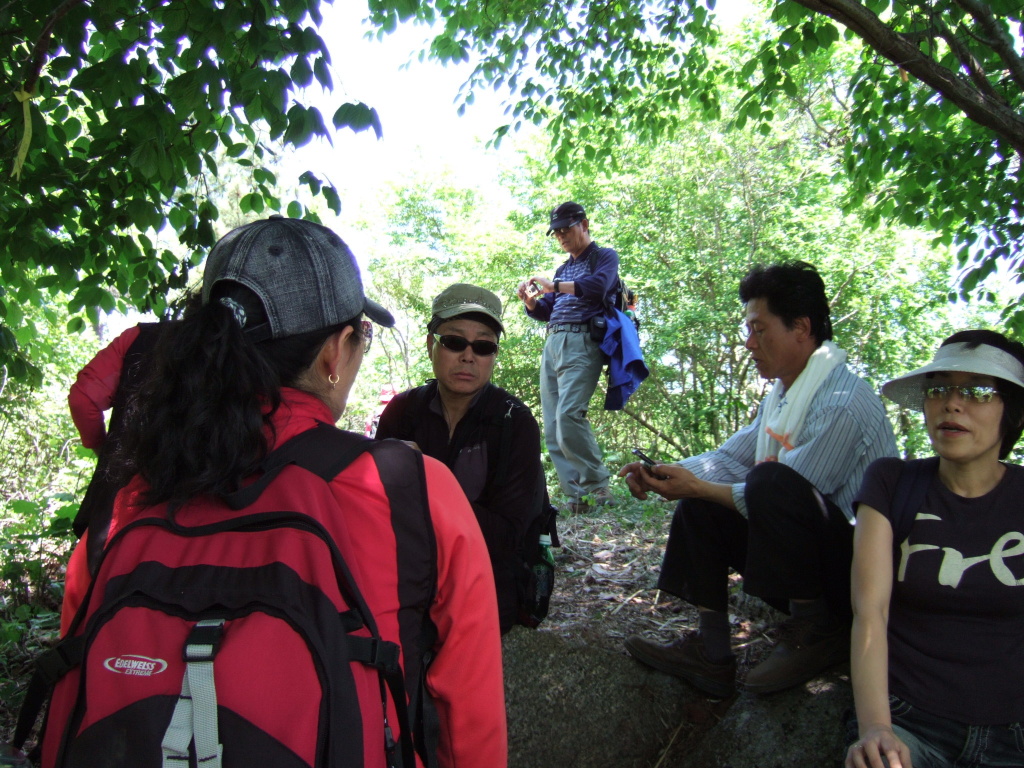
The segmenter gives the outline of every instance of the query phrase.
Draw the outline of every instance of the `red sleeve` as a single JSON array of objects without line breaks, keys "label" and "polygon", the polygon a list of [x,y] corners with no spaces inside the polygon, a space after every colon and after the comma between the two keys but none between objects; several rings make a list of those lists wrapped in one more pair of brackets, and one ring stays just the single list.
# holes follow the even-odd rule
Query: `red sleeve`
[{"label": "red sleeve", "polygon": [[88,571],[87,552],[88,531],[86,531],[74,547],[66,569],[65,588],[62,604],[60,626],[60,638],[65,637],[72,620],[79,608],[87,591],[90,580],[90,575]]},{"label": "red sleeve", "polygon": [[68,402],[72,417],[84,446],[95,451],[101,447],[106,437],[103,412],[111,407],[119,382],[125,355],[140,333],[139,327],[135,326],[125,331],[93,358],[79,373],[69,392]]},{"label": "red sleeve", "polygon": [[431,616],[438,630],[438,650],[427,674],[427,686],[436,704],[441,724],[439,762],[446,768],[495,768],[507,765],[507,734],[500,639],[495,589],[489,556],[474,514],[456,479],[440,462],[424,456],[429,502],[437,539],[438,567],[438,590]]}]

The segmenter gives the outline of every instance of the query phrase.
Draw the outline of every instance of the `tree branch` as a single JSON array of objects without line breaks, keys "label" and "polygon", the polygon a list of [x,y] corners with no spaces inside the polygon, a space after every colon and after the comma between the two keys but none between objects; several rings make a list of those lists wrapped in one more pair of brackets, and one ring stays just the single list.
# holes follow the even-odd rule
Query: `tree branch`
[{"label": "tree branch", "polygon": [[971,87],[969,83],[924,54],[906,38],[889,27],[874,13],[855,0],[795,0],[796,3],[816,13],[823,14],[845,26],[861,38],[870,48],[908,72],[958,107],[973,121],[991,130],[1008,143],[1019,156],[1024,157],[1024,118],[1005,104]]},{"label": "tree branch", "polygon": [[646,429],[663,440],[677,450],[681,455],[685,453],[684,448],[670,435],[665,432],[649,421],[642,415],[627,407],[624,407],[622,412],[628,415]]},{"label": "tree branch", "polygon": [[933,20],[938,36],[944,40],[963,65],[970,78],[982,93],[1006,105],[1006,100],[996,91],[987,77],[983,67],[969,47],[962,42],[953,31],[937,20]]},{"label": "tree branch", "polygon": [[33,93],[44,64],[51,37],[56,24],[75,6],[85,2],[85,0],[66,0],[56,8],[47,21],[34,45],[28,60],[26,72],[23,82],[23,90],[28,93]]},{"label": "tree branch", "polygon": [[1024,90],[1024,60],[1014,47],[1014,40],[1006,30],[993,16],[990,8],[977,0],[954,0],[957,4],[971,15],[981,29],[987,36],[989,45],[1005,64],[1012,78],[1021,90]]}]

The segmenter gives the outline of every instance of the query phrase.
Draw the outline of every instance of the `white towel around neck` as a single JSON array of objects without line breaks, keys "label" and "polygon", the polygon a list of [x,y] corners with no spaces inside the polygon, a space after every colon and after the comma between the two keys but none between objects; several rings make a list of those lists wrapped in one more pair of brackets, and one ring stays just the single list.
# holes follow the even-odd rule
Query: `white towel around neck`
[{"label": "white towel around neck", "polygon": [[787,391],[778,379],[762,405],[761,429],[757,437],[755,456],[756,463],[779,460],[788,450],[792,450],[797,445],[809,405],[821,384],[835,367],[845,362],[848,354],[832,342],[826,340],[809,358],[806,366]]}]

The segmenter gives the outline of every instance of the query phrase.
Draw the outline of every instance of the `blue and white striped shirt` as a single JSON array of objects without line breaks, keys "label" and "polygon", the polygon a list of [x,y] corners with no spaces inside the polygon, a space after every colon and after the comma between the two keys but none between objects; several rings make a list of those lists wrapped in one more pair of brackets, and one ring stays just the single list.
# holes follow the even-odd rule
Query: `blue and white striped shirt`
[{"label": "blue and white striped shirt", "polygon": [[[811,402],[795,448],[784,453],[780,461],[794,469],[842,510],[852,524],[854,518],[853,502],[866,469],[876,458],[898,456],[891,426],[879,397],[868,384],[840,364],[824,379]],[[719,449],[679,461],[680,465],[706,481],[732,484],[732,496],[740,514],[747,515],[744,493],[746,476],[755,464],[755,450],[762,415],[760,408],[753,423],[733,434]]]}]

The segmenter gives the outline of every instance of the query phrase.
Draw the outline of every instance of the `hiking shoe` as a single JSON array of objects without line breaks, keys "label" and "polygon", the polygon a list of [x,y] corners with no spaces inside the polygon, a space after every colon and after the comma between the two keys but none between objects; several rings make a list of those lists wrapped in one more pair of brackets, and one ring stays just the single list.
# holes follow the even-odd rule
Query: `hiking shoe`
[{"label": "hiking shoe", "polygon": [[571,514],[580,515],[586,514],[591,508],[591,504],[586,500],[587,496],[582,498],[578,498],[571,501],[567,504],[567,509]]},{"label": "hiking shoe", "polygon": [[804,683],[828,668],[849,660],[850,644],[849,626],[841,623],[834,628],[823,628],[805,620],[791,620],[782,623],[779,639],[770,655],[747,674],[743,686],[746,691],[765,694],[780,691]]},{"label": "hiking shoe", "polygon": [[702,640],[698,632],[692,630],[668,645],[660,645],[637,636],[631,636],[625,642],[626,650],[637,660],[659,671],[684,679],[705,693],[717,698],[726,698],[735,694],[736,661],[734,657],[725,662],[713,662],[706,657]]},{"label": "hiking shoe", "polygon": [[609,487],[605,486],[597,489],[574,500],[568,504],[569,511],[574,514],[585,514],[590,511],[592,507],[599,506],[613,506],[618,502]]}]

